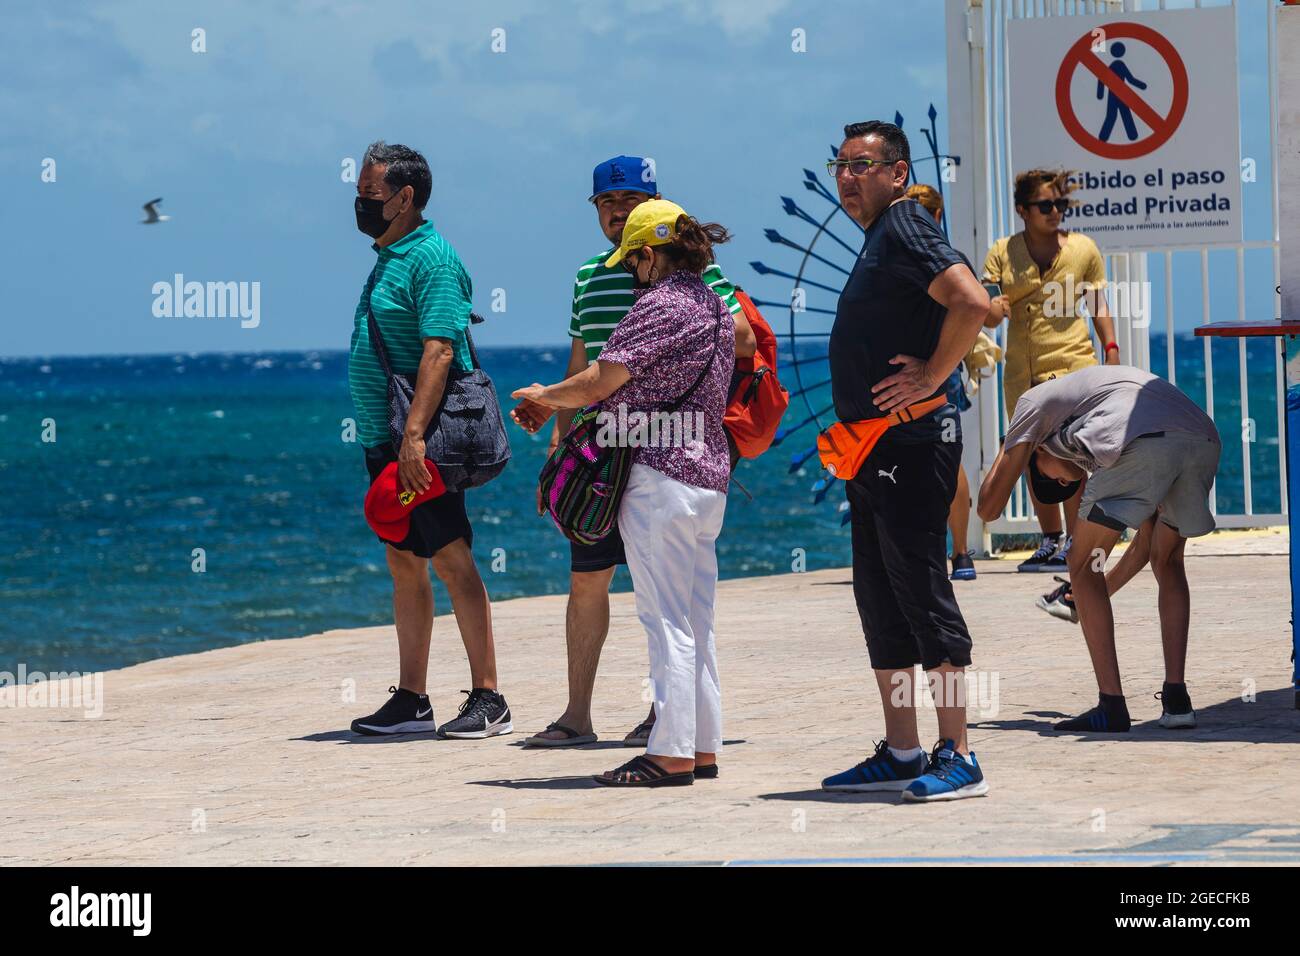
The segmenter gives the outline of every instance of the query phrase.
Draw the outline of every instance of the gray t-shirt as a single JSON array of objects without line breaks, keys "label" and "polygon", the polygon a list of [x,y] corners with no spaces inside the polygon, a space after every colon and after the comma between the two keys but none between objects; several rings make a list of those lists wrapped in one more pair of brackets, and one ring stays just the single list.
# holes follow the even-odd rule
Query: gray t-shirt
[{"label": "gray t-shirt", "polygon": [[1113,465],[1127,445],[1135,439],[1156,431],[1219,440],[1214,422],[1178,388],[1164,379],[1133,367],[1104,365],[1081,369],[1028,389],[1018,401],[1005,438],[1006,449],[1022,443],[1044,446],[1051,455],[1074,462],[1090,472]]}]

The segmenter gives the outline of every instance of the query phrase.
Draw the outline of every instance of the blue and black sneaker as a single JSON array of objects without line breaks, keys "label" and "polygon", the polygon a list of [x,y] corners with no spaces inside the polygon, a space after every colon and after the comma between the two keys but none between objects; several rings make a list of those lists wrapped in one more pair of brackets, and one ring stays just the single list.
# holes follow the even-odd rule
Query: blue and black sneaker
[{"label": "blue and black sneaker", "polygon": [[955,581],[976,580],[976,570],[972,561],[973,549],[963,552],[950,555],[952,569],[950,579]]},{"label": "blue and black sneaker", "polygon": [[1059,732],[1094,733],[1125,733],[1131,730],[1131,719],[1123,696],[1099,694],[1099,704],[1093,708],[1078,716],[1054,724],[1052,729]]},{"label": "blue and black sneaker", "polygon": [[923,751],[913,759],[905,761],[897,759],[890,751],[887,741],[878,741],[873,755],[851,769],[824,779],[822,783],[822,790],[843,792],[900,791],[926,771],[926,759]]},{"label": "blue and black sneaker", "polygon": [[985,795],[989,789],[973,752],[969,754],[969,759],[955,751],[955,743],[951,740],[942,740],[935,746],[924,774],[910,784],[902,793],[902,799],[906,802],[924,802],[960,799]]}]

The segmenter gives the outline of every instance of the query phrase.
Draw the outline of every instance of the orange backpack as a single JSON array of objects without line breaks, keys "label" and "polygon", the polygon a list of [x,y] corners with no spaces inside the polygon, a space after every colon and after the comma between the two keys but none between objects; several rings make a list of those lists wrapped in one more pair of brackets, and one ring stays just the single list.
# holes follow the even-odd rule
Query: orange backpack
[{"label": "orange backpack", "polygon": [[789,402],[789,394],[777,379],[777,339],[771,328],[747,294],[737,287],[734,293],[757,340],[756,353],[751,357],[737,359],[733,375],[729,402],[724,415],[724,426],[740,457],[756,458],[769,448]]}]

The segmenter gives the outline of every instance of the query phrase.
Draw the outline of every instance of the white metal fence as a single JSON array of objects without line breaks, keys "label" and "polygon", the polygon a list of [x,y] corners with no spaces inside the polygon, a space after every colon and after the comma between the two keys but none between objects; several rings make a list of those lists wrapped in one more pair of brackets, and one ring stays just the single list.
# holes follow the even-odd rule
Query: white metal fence
[{"label": "white metal fence", "polygon": [[[1007,80],[1007,22],[1013,19],[1203,6],[1202,0],[1184,3],[1143,0],[948,0],[947,21],[949,152],[962,156],[958,186],[947,206],[950,237],[978,265],[994,239],[1021,229],[1010,192],[1016,170],[1010,166],[1010,90]],[[1266,20],[1268,60],[1268,142],[1271,176],[1271,239],[1177,249],[1108,252],[1105,258],[1109,283],[1149,282],[1150,257],[1158,258],[1163,277],[1163,322],[1150,314],[1137,319],[1126,309],[1115,315],[1116,338],[1127,363],[1150,370],[1152,348],[1161,349],[1168,378],[1178,384],[1174,314],[1186,315],[1193,303],[1175,299],[1174,264],[1199,255],[1200,301],[1195,323],[1272,319],[1280,314],[1280,293],[1274,292],[1270,315],[1246,315],[1246,256],[1271,254],[1275,290],[1281,284],[1278,236],[1276,14],[1275,0],[1230,0],[1242,18]],[[1221,476],[1229,460],[1240,465],[1243,491],[1240,510],[1219,511],[1216,495],[1210,499],[1220,527],[1256,527],[1286,523],[1285,388],[1281,349],[1274,349],[1266,362],[1241,339],[1237,339],[1238,431],[1221,426],[1224,450]],[[998,388],[982,388],[965,420],[967,471],[982,478],[994,460],[1007,422],[999,372]],[[1252,417],[1248,384],[1271,378],[1271,409],[1255,411],[1277,417],[1277,475],[1263,479],[1252,473],[1251,449],[1258,432]],[[972,512],[972,534],[981,537],[987,551],[992,533],[1025,533],[1036,529],[1032,506],[1022,481],[999,520],[983,525]],[[1236,310],[1231,314],[1212,314],[1210,289],[1211,255],[1219,250],[1236,253]],[[1215,417],[1213,339],[1205,338],[1199,354],[1205,394],[1192,394]],[[1254,505],[1262,490],[1279,510],[1259,513]],[[1005,346],[1006,325],[998,332]]]}]

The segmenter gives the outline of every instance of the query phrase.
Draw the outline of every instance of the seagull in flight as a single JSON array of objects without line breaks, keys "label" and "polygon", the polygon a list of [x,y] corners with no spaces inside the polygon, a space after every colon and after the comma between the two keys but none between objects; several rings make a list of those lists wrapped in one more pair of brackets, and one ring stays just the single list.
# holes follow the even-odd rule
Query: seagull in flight
[{"label": "seagull in flight", "polygon": [[143,224],[153,224],[161,222],[169,221],[171,217],[166,215],[160,215],[156,207],[162,202],[162,198],[160,197],[145,203],[143,207],[148,217],[140,222]]}]

